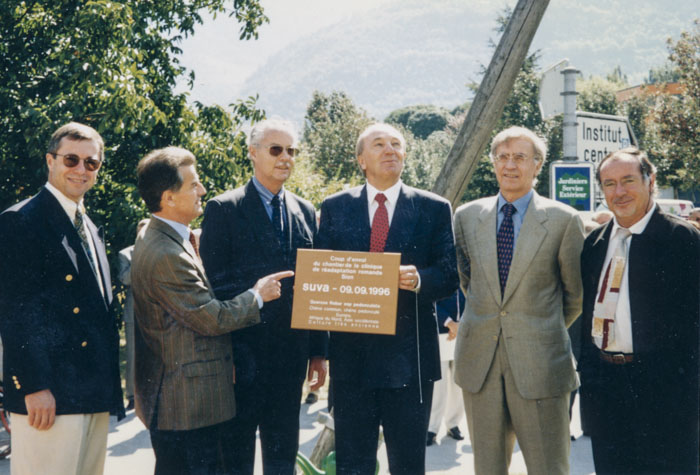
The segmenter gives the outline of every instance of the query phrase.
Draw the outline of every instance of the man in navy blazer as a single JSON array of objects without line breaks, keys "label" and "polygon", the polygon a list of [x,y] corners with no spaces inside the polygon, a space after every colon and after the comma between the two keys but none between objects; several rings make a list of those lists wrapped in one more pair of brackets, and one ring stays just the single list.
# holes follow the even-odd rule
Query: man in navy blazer
[{"label": "man in navy blazer", "polygon": [[391,473],[423,473],[425,469],[425,445],[434,381],[440,379],[440,363],[434,302],[450,295],[457,289],[457,276],[450,204],[439,196],[404,185],[400,179],[405,157],[405,140],[398,130],[386,124],[373,124],[359,136],[356,152],[359,164],[367,179],[367,184],[331,196],[323,202],[316,248],[349,251],[369,251],[374,219],[388,220],[389,227],[383,251],[401,253],[396,335],[377,335],[331,332],[329,353],[333,383],[334,411],[337,461],[337,473],[371,474],[375,471],[378,428],[382,424]]},{"label": "man in navy blazer", "polygon": [[[206,272],[218,299],[229,299],[251,287],[259,278],[271,273],[295,268],[297,248],[312,248],[317,229],[316,213],[312,204],[287,190],[283,186],[293,169],[297,140],[291,124],[278,120],[266,120],[255,125],[249,136],[249,152],[254,168],[254,177],[245,185],[216,197],[208,202],[204,215],[200,251]],[[265,305],[261,311],[262,324],[232,332],[235,370],[236,413],[227,449],[235,473],[253,474],[254,468],[256,429],[260,431],[264,473],[293,473],[298,449],[299,419],[302,386],[308,363],[309,381],[317,374],[312,390],[321,387],[325,381],[327,333],[290,329],[294,279],[284,279],[281,298]]]},{"label": "man in navy blazer", "polygon": [[[597,474],[630,473],[698,474],[699,421],[698,402],[700,299],[700,233],[685,221],[665,213],[653,202],[656,169],[643,151],[630,147],[611,153],[598,165],[597,178],[614,219],[596,229],[586,238],[581,258],[581,269],[584,291],[579,369],[581,376],[581,405],[591,438],[594,462]],[[617,295],[607,311],[608,295]],[[616,271],[615,263],[624,258],[621,270]],[[601,317],[603,325],[595,325]]]},{"label": "man in navy blazer", "polygon": [[0,216],[0,305],[3,309],[0,329],[4,345],[4,408],[12,413],[12,474],[56,473],[101,474],[104,466],[110,412],[123,418],[124,412],[118,364],[118,337],[116,321],[111,310],[112,292],[109,268],[102,235],[85,213],[83,197],[96,181],[98,171],[104,159],[103,139],[93,128],[78,123],[68,123],[52,134],[45,159],[48,167],[48,181],[38,194],[5,210]]}]

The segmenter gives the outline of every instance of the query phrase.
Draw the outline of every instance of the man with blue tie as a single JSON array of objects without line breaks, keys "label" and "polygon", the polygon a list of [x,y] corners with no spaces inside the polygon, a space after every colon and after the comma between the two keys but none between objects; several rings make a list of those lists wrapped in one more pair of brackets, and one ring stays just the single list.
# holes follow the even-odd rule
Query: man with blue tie
[{"label": "man with blue tie", "polygon": [[12,413],[12,447],[11,468],[12,474],[63,473],[91,475],[103,473],[110,413],[123,417],[124,411],[118,364],[118,335],[116,321],[111,310],[112,292],[109,268],[102,235],[86,214],[82,198],[95,185],[104,157],[104,142],[96,130],[83,124],[72,122],[57,129],[50,139],[45,158],[48,169],[48,181],[38,194],[7,209],[0,216],[0,305],[3,309],[0,329],[4,343],[5,409]]},{"label": "man with blue tie", "polygon": [[461,206],[455,214],[455,231],[460,279],[466,302],[458,333],[455,354],[457,384],[462,387],[476,474],[507,474],[516,436],[530,474],[568,474],[570,442],[568,409],[569,393],[578,386],[567,328],[581,313],[582,295],[579,258],[584,238],[582,222],[573,208],[540,196],[532,189],[546,158],[546,147],[543,140],[531,131],[521,127],[512,127],[497,134],[493,140],[490,153],[500,190],[497,196],[480,199]]},{"label": "man with blue tie", "polygon": [[[312,204],[284,188],[284,183],[291,175],[297,150],[297,139],[291,124],[280,120],[266,120],[256,124],[250,132],[248,145],[255,176],[246,184],[209,200],[205,210],[201,240],[201,258],[217,298],[228,299],[251,287],[257,279],[267,274],[295,268],[297,248],[312,248],[317,230],[316,212]],[[318,389],[325,382],[327,333],[291,329],[291,316],[294,279],[285,279],[282,283],[281,298],[261,309],[261,325],[232,332],[235,375],[237,413],[227,443],[227,455],[236,474],[252,474],[254,470],[256,431],[260,430],[263,470],[266,474],[294,474],[299,434],[299,414],[303,381],[308,368],[308,379],[313,381],[311,389]]]},{"label": "man with blue tie", "polygon": [[321,249],[401,253],[396,330],[394,336],[331,332],[329,351],[333,388],[337,467],[338,474],[373,474],[375,470],[378,430],[382,424],[391,473],[423,473],[425,469],[425,448],[434,381],[440,379],[440,363],[434,302],[455,292],[457,280],[450,204],[439,196],[404,185],[400,179],[406,153],[405,139],[394,127],[382,123],[370,125],[358,138],[356,156],[367,181],[366,185],[335,194],[323,201],[317,246]]}]

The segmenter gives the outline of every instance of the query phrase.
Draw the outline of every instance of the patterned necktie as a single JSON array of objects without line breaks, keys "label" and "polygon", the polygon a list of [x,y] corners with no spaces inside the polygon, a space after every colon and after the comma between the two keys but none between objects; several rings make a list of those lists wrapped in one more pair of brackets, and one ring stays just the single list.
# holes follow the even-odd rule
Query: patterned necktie
[{"label": "patterned necktie", "polygon": [[93,270],[97,275],[97,271],[95,268],[95,264],[92,252],[89,243],[85,230],[84,225],[84,220],[83,215],[79,207],[76,211],[74,222],[74,226],[81,240],[81,244],[85,252],[89,262]]},{"label": "patterned necktie", "polygon": [[191,244],[197,257],[200,257],[197,243],[196,238],[193,232],[191,230],[189,233],[189,241]]},{"label": "patterned necktie", "polygon": [[379,193],[375,196],[375,200],[378,204],[378,208],[375,212],[371,227],[370,246],[370,252],[383,252],[384,250],[389,230],[389,226],[388,213],[385,204],[387,198],[383,193]]},{"label": "patterned necktie", "polygon": [[515,207],[511,203],[506,203],[502,208],[504,216],[501,226],[497,234],[497,244],[498,266],[501,291],[501,295],[503,295],[507,280],[512,259],[514,247],[514,228],[512,216],[515,211]]},{"label": "patterned necktie", "polygon": [[626,265],[627,257],[627,241],[631,233],[627,228],[618,228],[616,235],[619,240],[617,245],[608,265],[594,305],[593,321],[591,333],[595,344],[600,349],[605,350],[615,342],[615,317],[620,290],[621,283]]},{"label": "patterned necktie", "polygon": [[284,251],[285,247],[285,238],[284,234],[282,217],[281,208],[281,203],[279,195],[275,195],[271,201],[272,213],[272,224],[280,244],[280,245]]}]

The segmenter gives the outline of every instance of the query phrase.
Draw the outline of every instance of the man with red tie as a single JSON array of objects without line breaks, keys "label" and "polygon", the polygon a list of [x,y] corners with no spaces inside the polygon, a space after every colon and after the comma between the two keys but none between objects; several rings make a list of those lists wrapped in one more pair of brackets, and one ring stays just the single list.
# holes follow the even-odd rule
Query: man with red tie
[{"label": "man with red tie", "polygon": [[375,470],[378,429],[382,424],[391,473],[423,473],[425,469],[425,445],[434,381],[440,379],[440,363],[434,302],[452,294],[457,287],[457,278],[450,204],[439,196],[404,185],[400,179],[406,153],[404,137],[394,127],[380,123],[369,126],[359,137],[356,150],[358,162],[367,180],[366,185],[338,193],[326,199],[322,205],[317,248],[348,251],[401,252],[396,330],[395,335],[377,335],[331,332],[329,352],[334,395],[337,473],[373,474]]}]

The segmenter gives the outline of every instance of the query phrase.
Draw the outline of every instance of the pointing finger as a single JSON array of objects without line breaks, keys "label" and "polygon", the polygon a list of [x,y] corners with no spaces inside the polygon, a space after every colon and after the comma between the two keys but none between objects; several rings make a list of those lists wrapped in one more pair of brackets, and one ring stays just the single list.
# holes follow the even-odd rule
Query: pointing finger
[{"label": "pointing finger", "polygon": [[288,270],[289,271],[284,271],[272,274],[268,276],[267,277],[273,280],[278,281],[285,278],[291,277],[294,275],[294,271]]}]

